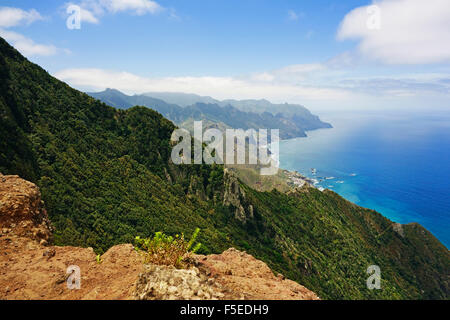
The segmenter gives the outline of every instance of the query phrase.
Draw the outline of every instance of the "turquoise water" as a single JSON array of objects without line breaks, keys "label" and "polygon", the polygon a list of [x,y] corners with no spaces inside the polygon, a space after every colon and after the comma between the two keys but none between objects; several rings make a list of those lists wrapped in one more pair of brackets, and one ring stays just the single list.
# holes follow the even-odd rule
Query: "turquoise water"
[{"label": "turquoise water", "polygon": [[[428,228],[448,249],[450,241],[450,114],[395,114],[383,115],[373,114],[358,114],[322,115],[323,119],[332,123],[334,128],[308,132],[309,137],[283,141],[280,144],[280,166],[285,169],[297,171],[320,181],[317,186],[333,190],[349,200],[364,207],[376,210],[392,220],[401,223],[417,222]],[[310,168],[315,168],[318,172],[314,175]]]}]

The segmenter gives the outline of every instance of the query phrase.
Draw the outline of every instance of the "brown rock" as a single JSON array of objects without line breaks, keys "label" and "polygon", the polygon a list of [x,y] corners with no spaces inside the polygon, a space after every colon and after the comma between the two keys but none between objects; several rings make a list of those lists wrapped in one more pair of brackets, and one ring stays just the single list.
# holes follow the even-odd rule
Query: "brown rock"
[{"label": "brown rock", "polygon": [[205,300],[218,299],[224,296],[219,287],[209,279],[195,267],[188,269],[177,269],[171,266],[145,265],[145,271],[140,274],[136,283],[135,298],[139,300]]},{"label": "brown rock", "polygon": [[[277,278],[266,264],[245,253],[232,248],[219,255],[200,256],[194,254],[189,261],[192,267],[186,270],[178,270],[173,267],[151,265],[144,268],[141,257],[130,244],[119,245],[111,248],[101,257],[102,264],[97,263],[95,253],[92,248],[60,247],[49,246],[52,236],[52,229],[41,200],[39,190],[35,185],[16,176],[4,176],[0,174],[0,274],[0,292],[0,299],[63,299],[68,300],[91,299],[206,299],[319,299],[314,293],[295,282],[285,279],[280,274]],[[69,290],[66,285],[68,266],[79,266],[81,274],[81,288],[77,290]]]},{"label": "brown rock", "polygon": [[39,241],[44,240],[48,242],[52,240],[52,230],[50,222],[48,218],[47,213],[42,204],[39,188],[34,184],[22,179],[17,176],[5,176],[1,175],[0,184],[0,226],[3,234],[12,234],[28,238]]},{"label": "brown rock", "polygon": [[275,276],[270,268],[263,262],[244,252],[232,248],[219,255],[214,255],[202,256],[198,255],[193,257],[199,270],[203,272],[212,274],[215,278],[217,283],[221,284],[226,295],[225,298],[235,300],[244,298],[251,300],[317,300],[319,299],[315,293],[295,282],[287,279],[282,275]]}]

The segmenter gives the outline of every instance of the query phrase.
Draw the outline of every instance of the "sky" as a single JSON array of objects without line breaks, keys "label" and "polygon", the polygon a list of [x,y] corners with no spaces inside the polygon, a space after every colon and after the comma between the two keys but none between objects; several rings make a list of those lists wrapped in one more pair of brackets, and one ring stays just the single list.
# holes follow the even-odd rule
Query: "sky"
[{"label": "sky", "polygon": [[62,1],[0,0],[0,35],[32,61],[40,65],[52,75],[78,89],[85,91],[100,91],[106,88],[114,88],[129,94],[137,94],[154,91],[195,93],[221,99],[266,99],[278,103],[300,103],[313,110],[398,110],[444,111],[450,108],[450,2],[446,0],[314,0],[82,0]]}]

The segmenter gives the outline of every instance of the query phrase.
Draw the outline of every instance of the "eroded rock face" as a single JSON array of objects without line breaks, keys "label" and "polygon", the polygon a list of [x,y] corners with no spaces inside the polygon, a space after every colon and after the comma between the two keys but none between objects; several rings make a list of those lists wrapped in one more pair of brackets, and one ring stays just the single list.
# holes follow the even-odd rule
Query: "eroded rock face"
[{"label": "eroded rock face", "polygon": [[404,234],[403,225],[399,223],[393,223],[392,227],[394,231],[398,233],[401,237],[402,237],[406,236]]},{"label": "eroded rock face", "polygon": [[246,197],[245,191],[241,189],[239,181],[237,177],[228,169],[224,169],[224,196],[223,205],[228,206],[234,207],[235,211],[235,218],[244,223],[254,217],[254,210],[252,205],[246,205],[245,201]]},{"label": "eroded rock face", "polygon": [[275,276],[271,269],[263,262],[246,253],[230,248],[221,254],[204,256],[198,255],[193,258],[198,269],[202,272],[206,273],[207,276],[215,278],[217,283],[221,284],[226,299],[265,300],[318,300],[319,298],[316,294],[303,286],[291,280],[286,279],[283,275],[279,274]]},{"label": "eroded rock face", "polygon": [[209,200],[206,194],[205,189],[202,182],[201,182],[199,177],[192,176],[190,182],[190,184],[188,190],[188,194],[196,195],[197,196],[204,201]]},{"label": "eroded rock face", "polygon": [[173,299],[196,300],[222,299],[229,300],[315,300],[319,299],[315,293],[295,282],[287,279],[279,273],[276,277],[271,269],[263,262],[246,253],[231,248],[221,254],[204,256],[200,255],[193,255],[189,260],[192,266],[185,270],[178,270],[173,267],[152,265],[147,265],[144,272],[140,274],[136,283],[135,299],[143,300],[169,300]]},{"label": "eroded rock face", "polygon": [[189,269],[177,269],[172,266],[161,266],[152,264],[145,266],[145,271],[140,274],[136,283],[136,287],[135,298],[141,300],[205,300],[218,299],[224,296],[220,291],[220,287],[216,284],[214,279],[206,277],[205,274],[199,272],[197,268],[193,267]]},{"label": "eroded rock face", "polygon": [[9,233],[39,241],[44,245],[52,241],[52,228],[42,201],[39,189],[36,185],[17,176],[5,176],[0,173],[0,230],[4,235]]}]

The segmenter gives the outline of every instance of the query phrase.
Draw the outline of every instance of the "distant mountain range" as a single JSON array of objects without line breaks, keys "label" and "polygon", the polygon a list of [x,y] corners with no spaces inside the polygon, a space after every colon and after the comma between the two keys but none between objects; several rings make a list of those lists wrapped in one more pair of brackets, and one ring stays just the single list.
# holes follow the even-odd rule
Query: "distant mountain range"
[{"label": "distant mountain range", "polygon": [[87,94],[109,105],[122,109],[127,109],[137,105],[148,107],[157,111],[179,126],[192,131],[194,121],[204,120],[204,128],[215,127],[223,130],[227,128],[256,129],[262,128],[267,129],[280,129],[280,139],[286,139],[306,136],[306,131],[324,128],[331,128],[331,125],[320,120],[320,118],[301,105],[279,104],[273,104],[266,100],[229,100],[219,101],[209,97],[205,97],[192,94],[178,93],[149,93],[130,96],[114,89],[108,89],[101,92]]},{"label": "distant mountain range", "polygon": [[208,96],[202,96],[194,94],[163,92],[149,92],[142,95],[163,100],[169,103],[185,107],[192,105],[196,103],[216,104],[223,106],[231,105],[241,111],[259,113],[268,112],[275,115],[279,113],[290,116],[294,115],[306,117],[310,117],[311,113],[308,109],[301,105],[297,104],[290,104],[286,103],[282,104],[274,104],[267,100],[263,99],[255,100],[256,99],[239,100],[229,99],[220,101]]}]

